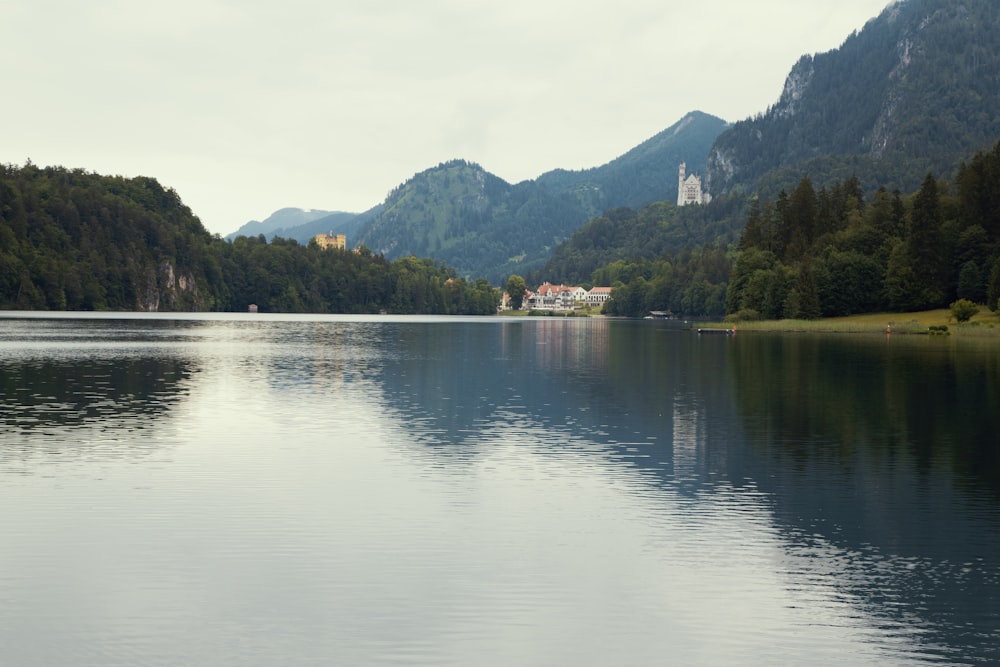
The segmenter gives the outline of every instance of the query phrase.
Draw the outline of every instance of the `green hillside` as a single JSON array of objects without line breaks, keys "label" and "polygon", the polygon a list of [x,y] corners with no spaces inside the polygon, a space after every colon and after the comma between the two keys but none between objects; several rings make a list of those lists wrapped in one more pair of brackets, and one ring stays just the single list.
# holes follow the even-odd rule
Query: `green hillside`
[{"label": "green hillside", "polygon": [[264,235],[241,237],[230,243],[208,233],[175,191],[161,186],[155,179],[112,177],[58,167],[0,165],[0,309],[42,310],[195,311],[245,311],[253,303],[263,312],[367,313],[372,312],[466,314],[493,314],[500,294],[483,280],[469,282],[435,260],[406,257],[391,262],[369,252],[329,251],[282,238],[269,243]]},{"label": "green hillside", "polygon": [[221,273],[217,258],[211,250],[213,239],[173,190],[163,188],[156,180],[144,177],[131,179],[101,176],[78,169],[39,168],[29,164],[21,168],[0,164],[0,308],[72,310],[207,310],[219,308]]},{"label": "green hillside", "polygon": [[637,210],[629,208],[612,209],[589,221],[554,251],[552,256],[538,272],[528,275],[532,283],[552,278],[568,284],[587,283],[609,285],[612,281],[594,276],[596,271],[613,263],[652,260],[707,245],[722,246],[736,241],[745,222],[744,201],[733,197],[725,197],[708,206],[693,206],[679,207],[670,202],[656,202]]},{"label": "green hillside", "polygon": [[638,207],[658,200],[677,197],[677,170],[681,161],[701,165],[712,142],[725,127],[725,121],[696,112],[605,166],[583,171],[554,171],[532,180],[512,185],[472,163],[457,159],[422,172],[392,191],[379,213],[360,231],[357,241],[390,258],[414,254],[444,261],[463,275],[484,277],[497,285],[512,273],[525,273],[541,268],[557,245],[592,217],[609,208],[625,206]]},{"label": "green hillside", "polygon": [[446,262],[464,275],[483,276],[495,284],[511,272],[527,270],[540,264],[556,244],[586,218],[583,207],[569,194],[553,195],[536,184],[529,182],[513,186],[472,163],[453,161],[418,174],[389,194],[381,213],[359,233],[357,241],[390,258],[410,255],[427,256]]}]

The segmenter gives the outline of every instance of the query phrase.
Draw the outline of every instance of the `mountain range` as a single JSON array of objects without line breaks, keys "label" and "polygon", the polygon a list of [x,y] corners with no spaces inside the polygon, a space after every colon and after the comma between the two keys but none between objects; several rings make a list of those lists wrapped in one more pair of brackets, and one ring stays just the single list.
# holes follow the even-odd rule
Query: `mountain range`
[{"label": "mountain range", "polygon": [[666,252],[713,240],[731,242],[751,196],[775,197],[807,175],[818,188],[856,177],[864,192],[883,187],[913,192],[928,173],[950,178],[966,158],[989,147],[1000,135],[1000,9],[993,0],[901,0],[891,4],[834,50],[802,57],[789,72],[777,102],[766,111],[732,125],[710,115],[694,111],[659,134],[603,166],[581,171],[556,170],[517,184],[508,183],[476,164],[457,159],[422,171],[394,189],[383,203],[360,215],[338,213],[279,229],[282,235],[304,242],[322,230],[348,234],[351,247],[360,244],[391,259],[412,254],[446,262],[462,275],[485,277],[496,285],[511,274],[539,270],[560,246],[588,221],[620,206],[636,209],[661,200],[672,206],[677,197],[677,165],[686,161],[691,172],[703,170],[715,201],[693,217],[694,231],[685,215],[668,215],[690,228],[659,250]]},{"label": "mountain range", "polygon": [[263,223],[249,223],[230,236],[247,235],[283,236],[304,243],[320,232],[347,233],[350,246],[363,245],[389,259],[412,255],[435,258],[448,264],[461,275],[483,277],[496,284],[512,273],[522,273],[541,267],[556,247],[589,219],[612,207],[638,207],[664,199],[677,200],[679,163],[686,161],[694,172],[702,164],[716,137],[728,126],[724,120],[701,112],[691,112],[673,125],[603,166],[582,170],[555,170],[513,185],[487,171],[480,165],[462,160],[452,160],[420,172],[391,191],[383,203],[362,214],[334,213],[289,226],[290,209],[283,209]]},{"label": "mountain range", "polygon": [[[352,213],[288,207],[277,210],[262,221],[251,220],[224,238],[231,241],[240,236],[254,237],[262,234],[269,239],[277,237],[290,238],[309,237],[325,231],[328,226],[333,225],[340,229],[358,219],[358,214]],[[350,231],[356,231],[357,225]],[[319,225],[313,224],[319,221]]]}]

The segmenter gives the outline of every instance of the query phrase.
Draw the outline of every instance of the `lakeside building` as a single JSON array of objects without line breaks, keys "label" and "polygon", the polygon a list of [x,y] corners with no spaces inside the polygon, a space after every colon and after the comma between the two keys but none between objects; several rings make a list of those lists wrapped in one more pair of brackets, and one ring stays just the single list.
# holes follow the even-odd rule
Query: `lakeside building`
[{"label": "lakeside building", "polygon": [[601,306],[609,300],[610,300],[612,288],[610,287],[593,287],[587,294],[585,298],[586,304],[593,306]]},{"label": "lakeside building", "polygon": [[[521,309],[528,310],[541,310],[564,311],[580,308],[582,303],[588,306],[601,306],[610,299],[612,287],[595,287],[589,290],[579,286],[555,285],[545,281],[536,291],[525,291]],[[504,292],[501,304],[501,310],[510,310],[509,295]]]},{"label": "lakeside building", "polygon": [[564,285],[554,285],[548,282],[544,282],[538,289],[528,302],[529,309],[550,310],[567,310],[572,309],[575,304],[575,296],[577,288]]}]

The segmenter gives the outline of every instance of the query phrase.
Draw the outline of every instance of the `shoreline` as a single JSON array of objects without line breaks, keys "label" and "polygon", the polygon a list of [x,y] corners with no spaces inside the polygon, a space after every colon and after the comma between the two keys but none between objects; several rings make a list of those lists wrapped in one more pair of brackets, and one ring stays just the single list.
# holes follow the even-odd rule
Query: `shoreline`
[{"label": "shoreline", "polygon": [[769,320],[736,322],[702,323],[706,327],[734,328],[739,332],[745,331],[799,333],[851,333],[917,335],[950,335],[1000,338],[1000,315],[985,308],[968,322],[957,324],[948,308],[908,313],[886,313],[866,314],[814,320]]}]

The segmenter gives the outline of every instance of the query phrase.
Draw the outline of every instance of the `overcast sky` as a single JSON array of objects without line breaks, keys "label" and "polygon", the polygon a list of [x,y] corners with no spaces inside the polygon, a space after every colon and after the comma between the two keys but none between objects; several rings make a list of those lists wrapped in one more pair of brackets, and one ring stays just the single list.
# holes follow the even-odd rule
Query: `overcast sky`
[{"label": "overcast sky", "polygon": [[829,51],[883,10],[889,0],[705,0],[689,2],[671,0],[251,0],[0,0],[0,86],[0,163],[73,166],[104,174],[151,176],[177,191],[210,231],[225,234],[285,206],[361,212],[382,201],[390,190],[419,171],[456,157],[473,161],[511,183],[533,178],[553,168],[579,169],[602,165],[679,120],[687,111],[700,110],[733,122],[763,111],[777,100],[789,69],[802,54]]}]

